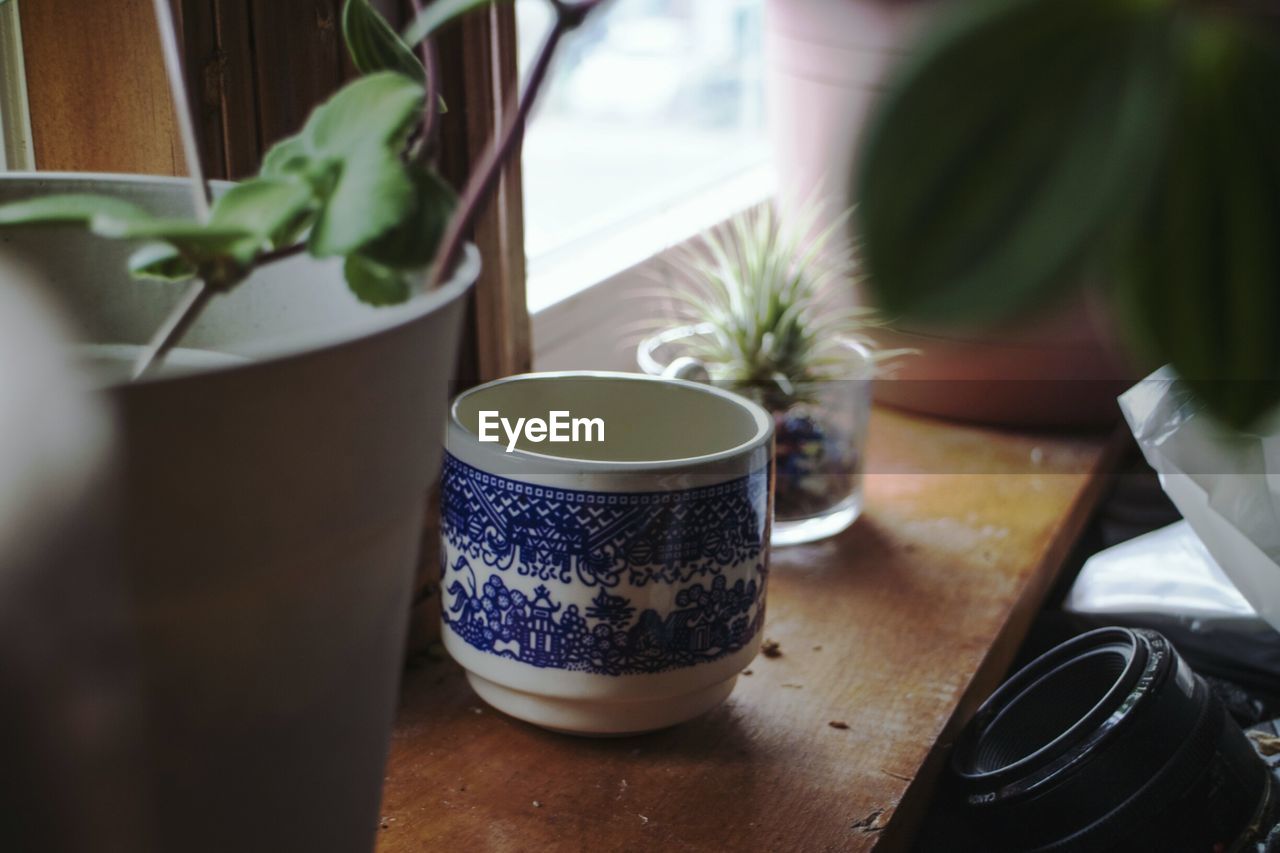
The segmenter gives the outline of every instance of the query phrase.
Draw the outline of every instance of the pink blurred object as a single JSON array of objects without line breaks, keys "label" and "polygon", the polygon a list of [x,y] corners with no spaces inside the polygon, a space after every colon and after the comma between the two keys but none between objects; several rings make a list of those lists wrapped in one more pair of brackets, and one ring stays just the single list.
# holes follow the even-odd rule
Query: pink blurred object
[{"label": "pink blurred object", "polygon": [[[1105,311],[1090,293],[1076,295],[1039,316],[1002,328],[986,330],[929,329],[903,324],[874,336],[881,347],[915,347],[921,354],[903,360],[891,380],[877,383],[878,401],[919,412],[958,419],[1010,425],[1079,427],[1111,424],[1120,416],[1114,397],[1144,372],[1126,366]],[[884,0],[766,0],[767,96],[780,206],[784,214],[810,202],[820,204],[820,228],[849,208],[851,175],[861,126],[892,62],[905,53],[911,38],[942,2],[888,2]],[[853,301],[864,301],[864,294],[854,292]]]}]

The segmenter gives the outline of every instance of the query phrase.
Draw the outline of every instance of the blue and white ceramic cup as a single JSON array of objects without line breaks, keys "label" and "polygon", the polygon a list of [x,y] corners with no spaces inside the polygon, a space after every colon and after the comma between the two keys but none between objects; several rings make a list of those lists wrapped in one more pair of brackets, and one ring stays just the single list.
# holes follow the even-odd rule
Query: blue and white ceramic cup
[{"label": "blue and white ceramic cup", "polygon": [[517,376],[480,386],[457,397],[450,413],[442,478],[443,642],[482,699],[508,714],[548,728],[581,734],[623,734],[670,726],[705,712],[729,695],[739,673],[758,652],[765,609],[771,512],[772,419],[762,408],[730,392],[690,382],[618,373],[548,373]]}]

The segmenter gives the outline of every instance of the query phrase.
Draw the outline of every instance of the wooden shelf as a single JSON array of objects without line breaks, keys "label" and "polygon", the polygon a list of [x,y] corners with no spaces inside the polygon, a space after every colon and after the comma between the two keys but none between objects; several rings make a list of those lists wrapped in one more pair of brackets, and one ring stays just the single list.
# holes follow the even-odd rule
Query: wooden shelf
[{"label": "wooden shelf", "polygon": [[1029,625],[1103,491],[1117,439],[1011,434],[880,410],[873,418],[865,516],[834,540],[774,552],[765,635],[781,644],[781,657],[758,657],[726,703],[703,718],[663,732],[630,738],[592,740],[553,734],[503,716],[479,702],[452,661],[427,662],[409,672],[392,745],[378,849],[383,853],[430,850],[900,850],[908,846],[957,730],[1004,675]]}]

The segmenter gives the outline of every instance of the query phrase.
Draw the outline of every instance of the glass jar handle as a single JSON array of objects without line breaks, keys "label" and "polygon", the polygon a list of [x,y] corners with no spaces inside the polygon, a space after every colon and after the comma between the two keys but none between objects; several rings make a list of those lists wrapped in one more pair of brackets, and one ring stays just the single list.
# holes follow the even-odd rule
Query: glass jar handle
[{"label": "glass jar handle", "polygon": [[672,378],[704,383],[709,383],[711,379],[710,373],[705,363],[699,359],[688,356],[682,356],[674,359],[663,369],[662,376],[666,378]]}]

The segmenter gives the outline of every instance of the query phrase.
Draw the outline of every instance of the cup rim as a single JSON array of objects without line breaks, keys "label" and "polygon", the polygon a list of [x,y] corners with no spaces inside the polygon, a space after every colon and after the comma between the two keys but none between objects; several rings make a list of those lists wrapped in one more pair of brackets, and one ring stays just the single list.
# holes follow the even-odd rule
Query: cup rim
[{"label": "cup rim", "polygon": [[687,380],[616,371],[565,370],[541,372],[529,372],[496,379],[468,389],[455,397],[449,408],[449,427],[469,439],[476,448],[483,448],[474,432],[462,424],[458,410],[464,400],[475,394],[510,383],[564,379],[598,379],[641,382],[654,382],[685,387],[699,393],[710,394],[738,407],[751,416],[756,426],[756,431],[749,439],[731,447],[708,454],[637,461],[588,459],[535,452],[519,448],[500,454],[507,461],[521,460],[570,467],[576,470],[595,472],[647,472],[689,468],[738,458],[772,442],[774,430],[773,418],[761,406],[742,396],[721,388]]}]

